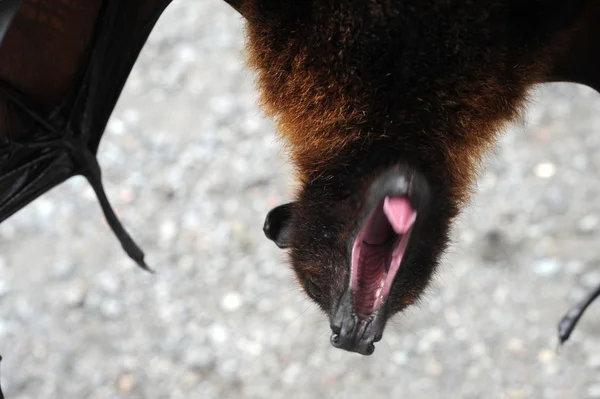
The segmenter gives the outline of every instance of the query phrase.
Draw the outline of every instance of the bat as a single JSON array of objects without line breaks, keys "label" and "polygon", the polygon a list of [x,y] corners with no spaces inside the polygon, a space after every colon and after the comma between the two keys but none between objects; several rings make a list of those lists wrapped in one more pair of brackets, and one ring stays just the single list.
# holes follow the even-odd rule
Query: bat
[{"label": "bat", "polygon": [[[600,3],[592,1],[481,0],[365,1],[284,2],[248,0],[240,10],[248,21],[248,48],[252,66],[257,73],[264,108],[274,118],[294,164],[300,185],[294,201],[274,209],[265,217],[264,234],[287,252],[299,283],[330,319],[332,346],[364,355],[372,354],[389,318],[419,301],[448,245],[452,223],[468,201],[485,152],[494,145],[501,127],[521,115],[529,91],[534,85],[560,81],[582,83],[600,91],[600,29],[595,22],[600,15]],[[568,313],[559,326],[559,342],[565,342],[586,307],[599,295],[598,290]]]},{"label": "bat", "polygon": [[[267,214],[263,231],[280,247],[286,249],[301,286],[330,318],[333,346],[365,355],[372,354],[389,318],[418,301],[432,277],[447,246],[452,223],[471,195],[471,187],[485,150],[493,146],[499,129],[519,114],[529,89],[535,84],[558,81],[577,82],[600,90],[600,31],[593,22],[600,16],[600,7],[595,1],[521,0],[432,0],[414,1],[368,0],[308,1],[240,0],[227,2],[245,18],[251,67],[257,72],[264,108],[274,119],[288,149],[301,187],[293,202],[277,207]],[[87,0],[0,0],[0,222],[74,175],[83,175],[94,189],[108,223],[128,255],[140,266],[148,270],[143,254],[117,218],[104,191],[96,155],[105,127],[142,47],[170,0]],[[572,328],[579,318],[569,318]]]}]

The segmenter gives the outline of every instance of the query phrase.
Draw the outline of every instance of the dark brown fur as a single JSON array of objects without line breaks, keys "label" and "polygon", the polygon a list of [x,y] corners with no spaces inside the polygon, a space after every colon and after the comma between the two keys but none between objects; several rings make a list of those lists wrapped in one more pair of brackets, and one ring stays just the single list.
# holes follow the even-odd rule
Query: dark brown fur
[{"label": "dark brown fur", "polygon": [[248,21],[248,46],[252,65],[257,72],[265,110],[274,118],[294,163],[301,186],[294,204],[290,223],[289,242],[291,262],[301,284],[309,282],[307,292],[327,312],[347,287],[350,253],[348,244],[356,230],[356,215],[362,210],[365,193],[373,180],[389,167],[396,165],[414,169],[424,175],[432,189],[433,206],[417,242],[411,242],[408,256],[392,287],[387,310],[390,316],[417,300],[429,282],[447,245],[451,222],[467,202],[484,154],[494,143],[503,125],[518,117],[531,86],[546,81],[552,61],[571,28],[566,15],[577,12],[582,3],[522,0],[415,0],[411,1],[369,0],[270,1],[252,0],[242,10]]}]

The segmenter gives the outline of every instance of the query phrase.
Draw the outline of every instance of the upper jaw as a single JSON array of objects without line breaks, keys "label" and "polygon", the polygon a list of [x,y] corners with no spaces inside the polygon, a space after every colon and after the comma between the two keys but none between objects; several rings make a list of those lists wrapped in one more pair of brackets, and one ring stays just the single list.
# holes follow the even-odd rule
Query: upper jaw
[{"label": "upper jaw", "polygon": [[356,242],[361,239],[361,232],[376,208],[380,206],[386,197],[403,197],[407,199],[412,207],[418,215],[413,226],[405,233],[414,242],[414,229],[422,214],[426,213],[429,196],[429,190],[427,182],[421,174],[413,169],[405,166],[397,165],[384,172],[372,183],[367,195],[365,206],[354,233],[348,243],[351,262],[348,283],[344,292],[332,305],[330,316],[330,323],[332,331],[331,343],[334,347],[368,356],[374,352],[374,343],[381,340],[388,316],[388,295],[397,276],[398,267],[394,270],[389,282],[386,282],[385,293],[379,301],[367,315],[360,306],[356,306],[357,279],[356,274],[357,270]]},{"label": "upper jaw", "polygon": [[374,343],[381,340],[386,321],[385,312],[385,304],[372,314],[370,318],[366,320],[359,319],[354,310],[352,294],[349,288],[334,305],[330,318],[330,325],[332,332],[330,342],[334,347],[368,356],[374,352]]}]

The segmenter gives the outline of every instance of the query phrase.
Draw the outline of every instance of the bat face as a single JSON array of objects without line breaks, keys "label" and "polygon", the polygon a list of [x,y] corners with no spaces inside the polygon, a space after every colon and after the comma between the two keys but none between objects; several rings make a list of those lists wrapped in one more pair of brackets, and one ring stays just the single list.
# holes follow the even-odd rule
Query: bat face
[{"label": "bat face", "polygon": [[266,216],[264,233],[281,248],[289,248],[291,262],[299,281],[308,295],[328,315],[332,332],[331,343],[336,347],[366,355],[373,353],[375,342],[381,340],[387,319],[417,300],[433,275],[440,254],[447,244],[448,227],[454,212],[448,189],[414,167],[404,163],[394,163],[377,169],[372,173],[357,177],[348,172],[330,175],[305,186],[297,201],[276,207]]}]

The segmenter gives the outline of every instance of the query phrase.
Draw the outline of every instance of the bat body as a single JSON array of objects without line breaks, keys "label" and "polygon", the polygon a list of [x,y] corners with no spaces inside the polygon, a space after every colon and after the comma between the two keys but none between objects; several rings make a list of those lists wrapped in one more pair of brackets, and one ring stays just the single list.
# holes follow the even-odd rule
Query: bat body
[{"label": "bat body", "polygon": [[[596,1],[520,0],[322,0],[240,0],[228,2],[247,19],[248,50],[252,66],[257,73],[265,109],[275,119],[295,167],[300,187],[295,201],[273,209],[265,219],[264,233],[280,247],[288,249],[291,263],[305,291],[330,318],[333,346],[367,355],[372,353],[390,317],[420,300],[447,246],[452,223],[468,200],[484,154],[493,145],[502,126],[520,115],[530,87],[544,82],[563,81],[582,83],[600,90],[600,7]],[[95,157],[104,128],[141,48],[169,0],[1,0],[0,5],[0,222],[39,196],[74,175],[84,175],[95,190],[108,221],[130,257],[145,268],[143,254],[118,221],[102,188],[100,169]]]},{"label": "bat body", "polygon": [[522,1],[458,1],[446,0],[416,1],[349,1],[283,2],[248,1],[242,11],[247,18],[252,65],[257,70],[265,108],[275,118],[293,161],[301,184],[295,201],[269,213],[265,226],[266,235],[289,252],[290,261],[301,284],[329,317],[334,346],[369,356],[391,316],[417,302],[430,281],[447,246],[452,222],[467,202],[484,154],[495,142],[501,127],[519,116],[532,86],[549,81],[574,81],[600,89],[600,33],[595,22],[600,15],[598,2]]}]

